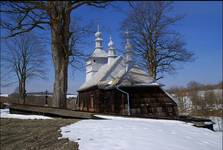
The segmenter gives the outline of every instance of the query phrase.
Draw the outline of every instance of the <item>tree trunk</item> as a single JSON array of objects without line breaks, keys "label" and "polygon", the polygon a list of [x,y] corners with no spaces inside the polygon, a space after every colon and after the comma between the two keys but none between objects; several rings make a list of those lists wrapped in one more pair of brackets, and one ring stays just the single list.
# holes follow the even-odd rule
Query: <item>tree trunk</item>
[{"label": "tree trunk", "polygon": [[19,94],[18,92],[19,96],[19,104],[21,104],[22,98],[22,83],[23,82],[19,81]]},{"label": "tree trunk", "polygon": [[151,57],[147,60],[151,60],[149,62],[148,68],[150,77],[151,76],[154,80],[157,80],[157,72],[156,68],[157,70],[156,66],[155,59],[153,56],[151,59]]},{"label": "tree trunk", "polygon": [[62,60],[58,61],[60,60],[56,60],[54,61],[55,73],[54,90],[52,106],[55,107],[66,108],[66,100],[67,86],[67,82],[68,74],[67,76],[68,69],[68,65],[67,60],[66,60],[62,58],[58,57],[58,58]]},{"label": "tree trunk", "polygon": [[70,33],[69,29],[70,21],[70,12],[67,8],[68,2],[66,1],[64,2],[51,2],[54,3],[53,7],[50,13],[51,34],[52,42],[52,54],[54,65],[55,74],[54,89],[52,106],[55,107],[66,108],[66,103],[67,85],[68,73],[69,53],[69,43]]},{"label": "tree trunk", "polygon": [[19,83],[19,103],[21,104],[25,104],[25,81],[24,80],[20,80]]},{"label": "tree trunk", "polygon": [[[63,49],[61,45],[55,44],[58,43],[59,43],[59,41],[53,44],[52,45],[52,53],[53,57],[55,74],[54,89],[52,106],[55,107],[66,108],[66,100],[67,86],[67,82],[68,74],[67,76],[68,68],[68,58],[65,57],[62,51]],[[58,39],[57,34],[53,34],[56,36],[53,36],[53,40],[56,41],[61,38],[59,38]]]},{"label": "tree trunk", "polygon": [[154,64],[150,64],[149,66],[151,67],[148,67],[150,77],[151,76],[154,80],[158,80],[156,78],[156,67],[155,69]]}]

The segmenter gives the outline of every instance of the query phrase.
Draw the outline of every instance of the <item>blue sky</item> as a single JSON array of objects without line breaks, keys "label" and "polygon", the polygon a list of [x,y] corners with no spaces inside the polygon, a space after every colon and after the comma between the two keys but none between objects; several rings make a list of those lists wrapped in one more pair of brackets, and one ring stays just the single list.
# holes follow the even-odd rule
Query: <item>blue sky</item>
[{"label": "blue sky", "polygon": [[[179,14],[186,15],[184,19],[175,26],[176,31],[178,31],[182,34],[185,41],[187,43],[186,48],[192,51],[195,55],[196,61],[182,64],[176,67],[178,68],[175,74],[167,74],[164,79],[159,81],[167,86],[164,88],[168,88],[172,86],[185,86],[188,82],[193,80],[199,82],[206,84],[207,83],[216,83],[222,80],[222,2],[175,2],[173,6],[174,8],[174,13]],[[129,8],[127,2],[116,2],[112,4],[119,7],[111,7],[111,6],[105,9],[101,9],[90,7],[82,7],[73,11],[72,16],[80,16],[83,23],[94,21],[95,30],[97,29],[96,24],[99,24],[103,33],[103,43],[104,49],[107,49],[107,45],[110,34],[111,35],[115,44],[117,49],[123,49],[120,33],[120,25],[122,21],[126,17],[126,13]],[[46,90],[53,91],[53,85],[54,75],[52,63],[49,56],[48,70],[47,72],[48,80],[39,80],[39,79],[28,81],[27,91],[41,91]],[[75,71],[70,69],[68,92],[71,93],[75,93],[76,89],[85,81],[85,70]],[[94,48],[94,37],[93,35],[87,39],[89,43],[83,48],[89,53],[93,52]],[[14,90],[15,86],[4,88],[1,89],[2,93],[9,93]],[[43,37],[49,36],[49,32],[39,32]],[[47,48],[50,52],[50,47],[48,44]]]}]

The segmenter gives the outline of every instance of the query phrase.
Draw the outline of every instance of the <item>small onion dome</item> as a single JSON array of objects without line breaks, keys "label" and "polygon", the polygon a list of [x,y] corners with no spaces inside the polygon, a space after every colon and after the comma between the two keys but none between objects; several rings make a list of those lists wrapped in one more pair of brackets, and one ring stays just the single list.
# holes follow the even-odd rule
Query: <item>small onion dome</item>
[{"label": "small onion dome", "polygon": [[110,40],[108,44],[108,48],[109,47],[113,48],[114,46],[114,44],[110,35]]},{"label": "small onion dome", "polygon": [[97,38],[101,37],[102,33],[98,31],[98,32],[95,33],[95,37]]}]

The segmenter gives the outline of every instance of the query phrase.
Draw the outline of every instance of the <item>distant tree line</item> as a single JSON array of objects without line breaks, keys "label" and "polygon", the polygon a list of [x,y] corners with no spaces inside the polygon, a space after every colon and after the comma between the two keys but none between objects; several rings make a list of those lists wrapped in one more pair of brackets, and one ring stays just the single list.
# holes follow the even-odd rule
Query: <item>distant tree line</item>
[{"label": "distant tree line", "polygon": [[168,90],[171,93],[177,98],[180,113],[187,113],[195,115],[201,115],[205,116],[214,115],[220,115],[223,106],[222,103],[222,95],[223,83],[222,81],[216,84],[203,84],[193,81],[192,81],[188,83],[186,87],[173,87]]},{"label": "distant tree line", "polygon": [[190,81],[187,85],[186,87],[180,86],[174,86],[168,89],[168,92],[173,93],[178,92],[176,91],[180,90],[184,92],[192,91],[197,90],[204,91],[216,89],[222,89],[223,87],[223,81],[220,82],[216,84],[204,84],[194,81]]}]

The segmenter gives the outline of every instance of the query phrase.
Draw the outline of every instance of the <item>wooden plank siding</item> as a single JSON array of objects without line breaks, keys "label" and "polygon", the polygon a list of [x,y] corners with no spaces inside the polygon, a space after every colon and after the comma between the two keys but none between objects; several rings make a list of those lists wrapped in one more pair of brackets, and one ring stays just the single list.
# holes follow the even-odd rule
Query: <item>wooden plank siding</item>
[{"label": "wooden plank siding", "polygon": [[[177,116],[178,112],[177,111],[177,104],[164,92],[158,87],[132,87],[128,88],[126,87],[121,89],[129,93],[130,99],[130,104],[131,114],[132,116],[147,117],[173,117]],[[111,114],[122,115],[126,115],[127,113],[127,106],[128,108],[126,95],[115,89],[106,90],[95,87],[95,88],[79,92],[79,109],[82,111],[86,111],[100,113]]]}]

